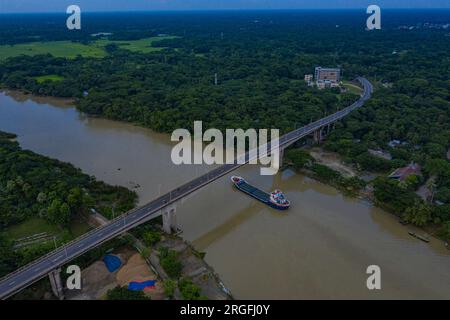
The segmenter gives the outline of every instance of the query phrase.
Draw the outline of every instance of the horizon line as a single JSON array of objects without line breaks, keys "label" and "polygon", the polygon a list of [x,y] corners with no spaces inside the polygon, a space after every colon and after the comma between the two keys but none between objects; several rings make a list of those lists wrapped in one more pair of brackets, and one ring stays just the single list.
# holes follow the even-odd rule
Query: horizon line
[{"label": "horizon line", "polygon": [[[338,7],[334,8],[238,8],[216,9],[169,9],[135,10],[84,10],[81,12],[90,13],[154,13],[187,12],[209,12],[254,11],[332,11],[345,11],[366,10],[366,7],[361,7],[345,8]],[[433,10],[450,10],[450,7],[418,7],[414,8],[408,7],[404,7],[400,8],[381,8],[386,11],[403,10],[422,10],[426,11]],[[7,14],[62,14],[66,15],[66,11],[34,11],[26,12],[10,11],[8,12],[0,12],[0,15]]]}]

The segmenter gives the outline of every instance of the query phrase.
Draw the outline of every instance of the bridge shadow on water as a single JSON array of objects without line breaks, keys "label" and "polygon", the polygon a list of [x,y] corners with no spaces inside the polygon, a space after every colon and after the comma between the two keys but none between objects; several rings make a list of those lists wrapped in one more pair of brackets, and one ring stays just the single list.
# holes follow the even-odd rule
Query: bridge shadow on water
[{"label": "bridge shadow on water", "polygon": [[[233,188],[236,196],[248,197],[251,201],[250,205],[243,207],[236,213],[223,223],[204,234],[198,238],[192,241],[192,243],[197,250],[204,250],[217,241],[221,239],[230,233],[240,225],[256,216],[259,212],[270,213],[273,217],[280,218],[285,217],[290,211],[281,212],[266,205],[252,198]],[[286,183],[290,180],[294,180],[296,174],[284,175],[282,171],[272,178],[271,190],[265,190],[267,191],[271,191],[278,188],[283,184],[287,187],[282,189],[286,194],[290,191],[302,192],[297,184],[297,186],[293,183]]]}]

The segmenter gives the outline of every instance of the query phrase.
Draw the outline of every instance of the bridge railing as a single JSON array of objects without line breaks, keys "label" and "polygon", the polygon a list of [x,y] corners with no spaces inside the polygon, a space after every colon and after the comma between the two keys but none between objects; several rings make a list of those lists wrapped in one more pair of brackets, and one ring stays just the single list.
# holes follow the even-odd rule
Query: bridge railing
[{"label": "bridge railing", "polygon": [[[294,136],[281,143],[287,145],[299,139],[298,135],[299,135],[301,131],[310,133],[319,128],[334,122],[342,118],[356,108],[360,107],[365,101],[369,99],[372,92],[372,86],[366,79],[362,78],[356,78],[364,86],[364,95],[353,104],[337,112],[284,135],[281,139],[289,137],[290,135]],[[53,256],[66,252],[75,243],[77,243],[98,232],[109,227],[113,224],[120,220],[124,219],[124,229],[126,229],[125,224],[126,218],[132,214],[145,209],[148,204],[140,206],[122,214],[112,220],[109,220],[107,224],[92,229],[86,233],[64,244],[56,249],[25,265],[19,268],[0,279],[0,283],[4,282],[18,274],[24,270],[28,269]],[[219,167],[197,178],[206,177],[206,181],[200,185],[202,186],[218,178],[214,175],[210,178],[211,173],[217,170],[221,170],[222,167]],[[169,204],[178,199],[178,197],[172,198],[173,190],[151,201],[156,202],[169,196],[169,200],[166,205]],[[223,175],[237,168],[233,165],[228,169],[223,171]],[[191,182],[189,182],[174,190],[179,190],[187,186]],[[151,212],[156,212],[162,208],[156,208]],[[119,234],[126,231],[120,230],[115,233]]]}]

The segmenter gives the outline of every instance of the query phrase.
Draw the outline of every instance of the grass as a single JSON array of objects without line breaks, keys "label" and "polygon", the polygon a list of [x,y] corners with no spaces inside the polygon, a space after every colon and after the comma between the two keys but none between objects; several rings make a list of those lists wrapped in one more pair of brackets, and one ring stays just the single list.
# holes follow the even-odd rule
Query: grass
[{"label": "grass", "polygon": [[77,217],[71,222],[70,229],[71,233],[73,237],[78,237],[89,231],[91,228],[81,217]]},{"label": "grass", "polygon": [[109,44],[116,44],[119,48],[128,50],[134,52],[147,53],[159,51],[165,48],[160,47],[152,47],[153,43],[163,40],[177,38],[174,36],[167,36],[163,37],[156,37],[146,38],[138,40],[126,41],[116,41],[108,40],[104,39],[96,41],[96,45],[100,47],[104,47]]},{"label": "grass", "polygon": [[0,59],[5,59],[21,55],[27,55],[32,56],[42,54],[50,54],[56,57],[76,58],[77,56],[101,58],[106,56],[106,52],[101,48],[94,45],[86,45],[69,41],[53,41],[49,42],[36,42],[13,45],[4,45],[0,46]]},{"label": "grass", "polygon": [[36,234],[45,232],[52,236],[57,236],[61,233],[61,229],[57,226],[52,225],[43,219],[39,218],[32,218],[13,226],[9,227],[5,233],[11,239],[18,239],[30,236]]},{"label": "grass", "polygon": [[[60,227],[53,225],[49,224],[46,220],[39,218],[32,218],[13,226],[9,227],[5,232],[6,236],[11,240],[15,240],[26,237],[45,232],[49,235],[58,237],[62,235],[63,231]],[[90,230],[90,226],[81,218],[75,218],[72,222],[69,228],[73,237],[78,237]]]},{"label": "grass", "polygon": [[64,77],[57,75],[52,74],[50,75],[39,76],[35,77],[35,79],[38,83],[42,83],[46,81],[60,81],[64,80]]},{"label": "grass", "polygon": [[77,56],[97,58],[104,58],[107,54],[104,47],[109,44],[116,44],[119,48],[129,50],[135,52],[148,53],[163,50],[161,47],[152,47],[152,44],[158,41],[177,38],[173,36],[167,36],[165,37],[154,37],[137,40],[123,41],[115,41],[104,39],[96,40],[89,44],[83,44],[75,42],[67,41],[34,42],[14,45],[0,45],[0,60],[1,60],[22,55],[28,55],[30,56],[42,54],[50,54],[56,57],[63,57],[71,59],[76,58]]},{"label": "grass", "polygon": [[347,89],[349,93],[355,94],[357,95],[361,95],[363,91],[363,89],[356,85],[346,81],[344,81],[343,84]]}]

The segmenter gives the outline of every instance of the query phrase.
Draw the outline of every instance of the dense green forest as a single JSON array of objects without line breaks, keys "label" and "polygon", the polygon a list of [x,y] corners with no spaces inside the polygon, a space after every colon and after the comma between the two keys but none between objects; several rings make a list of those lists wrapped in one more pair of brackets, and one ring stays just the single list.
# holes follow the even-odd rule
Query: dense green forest
[{"label": "dense green forest", "polygon": [[[76,98],[76,105],[83,112],[113,119],[129,121],[163,132],[170,132],[177,128],[191,128],[195,120],[204,120],[204,127],[227,128],[277,128],[286,132],[346,106],[356,99],[355,95],[334,90],[319,90],[307,86],[303,80],[304,74],[313,73],[315,66],[342,67],[344,79],[351,80],[362,74],[374,83],[376,90],[371,101],[338,124],[325,143],[325,148],[339,153],[348,162],[360,169],[386,175],[396,168],[415,162],[422,166],[423,180],[405,186],[381,177],[374,183],[375,197],[381,205],[419,225],[437,224],[450,234],[450,165],[446,158],[450,143],[450,37],[444,28],[428,28],[427,23],[444,24],[450,21],[449,11],[387,11],[383,16],[383,30],[370,32],[365,30],[366,13],[357,11],[331,12],[294,12],[131,14],[88,15],[81,32],[69,32],[63,28],[51,28],[41,21],[50,21],[63,24],[64,16],[32,17],[18,29],[14,18],[6,18],[0,24],[0,44],[26,43],[31,41],[70,40],[88,44],[97,39],[90,34],[96,32],[110,32],[109,40],[132,40],[167,34],[178,36],[151,44],[166,49],[149,53],[133,52],[114,45],[107,45],[107,55],[102,58],[57,58],[50,55],[12,57],[0,62],[0,80],[2,85],[14,89],[21,89],[37,94]],[[414,192],[419,185],[431,181],[433,198],[429,203],[423,203]],[[323,179],[343,183],[342,179],[316,164],[315,173]],[[387,151],[393,156],[391,161],[370,155],[369,149]],[[388,145],[391,140],[401,141],[400,145],[392,147]],[[350,181],[355,187],[360,188],[360,181]],[[62,198],[59,209],[66,201]],[[219,81],[215,85],[215,73]]]},{"label": "dense green forest", "polygon": [[89,214],[91,207],[101,212],[113,206],[121,213],[134,207],[137,198],[136,194],[122,187],[113,187],[100,182],[76,169],[72,165],[38,155],[30,151],[22,150],[16,142],[0,137],[0,277],[6,273],[54,248],[53,243],[24,248],[16,251],[12,251],[13,242],[2,233],[10,227],[31,218],[40,218],[46,220],[49,224],[56,225],[62,230],[63,238],[57,239],[58,243],[70,240],[71,236],[68,228],[72,220],[81,214]]}]

